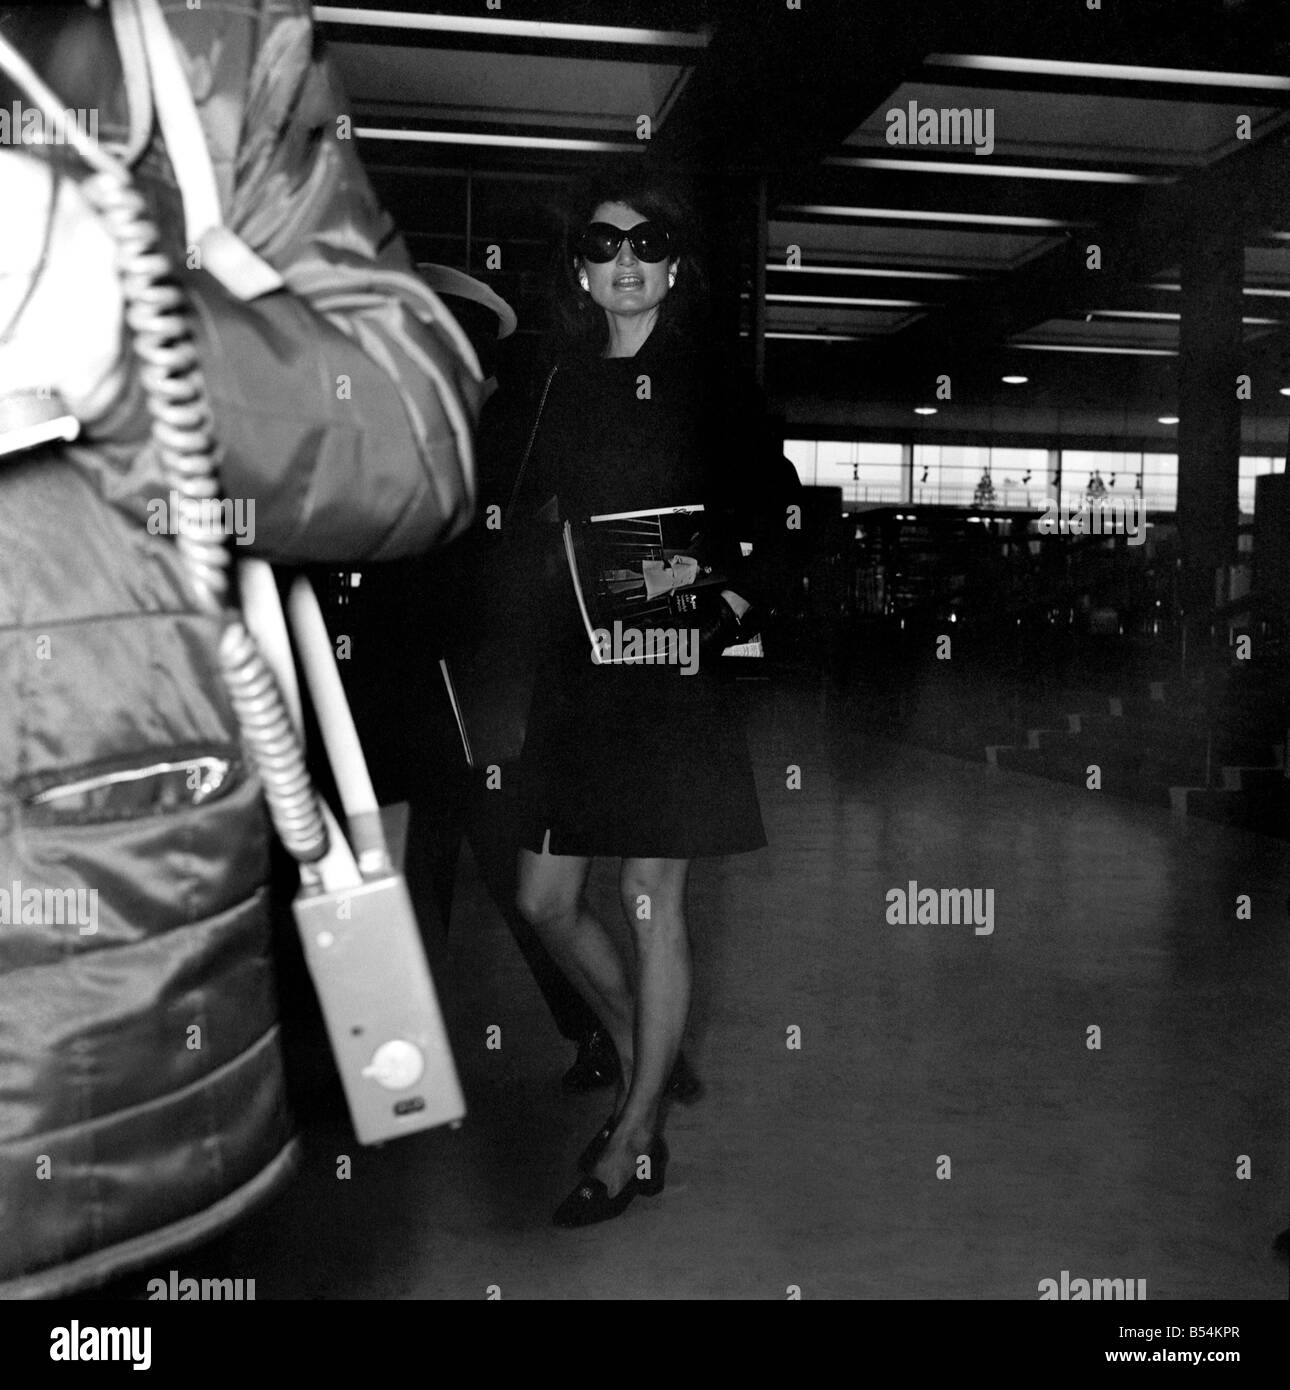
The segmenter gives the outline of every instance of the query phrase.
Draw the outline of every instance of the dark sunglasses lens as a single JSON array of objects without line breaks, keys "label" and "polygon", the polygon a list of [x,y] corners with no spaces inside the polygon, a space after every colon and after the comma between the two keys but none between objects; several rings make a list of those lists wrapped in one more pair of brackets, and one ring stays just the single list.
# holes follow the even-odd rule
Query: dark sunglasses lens
[{"label": "dark sunglasses lens", "polygon": [[640,260],[649,263],[655,263],[667,259],[670,251],[670,240],[665,229],[650,223],[644,223],[633,229],[630,235],[630,242],[635,253]]},{"label": "dark sunglasses lens", "polygon": [[622,241],[623,234],[619,229],[603,223],[593,223],[585,229],[579,241],[579,253],[584,259],[593,263],[604,263],[612,260],[617,253]]}]

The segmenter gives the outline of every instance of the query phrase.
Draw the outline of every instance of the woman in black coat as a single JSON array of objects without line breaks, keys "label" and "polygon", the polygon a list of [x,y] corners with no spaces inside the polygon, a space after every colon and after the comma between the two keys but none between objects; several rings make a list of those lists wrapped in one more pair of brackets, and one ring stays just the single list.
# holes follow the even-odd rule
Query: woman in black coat
[{"label": "woman in black coat", "polygon": [[[730,511],[729,465],[751,466],[740,450],[750,415],[732,404],[721,374],[688,334],[683,309],[700,283],[683,206],[664,189],[632,176],[603,178],[585,191],[571,224],[571,252],[565,257],[575,345],[558,359],[537,422],[524,490],[536,506],[554,496],[544,514],[579,525],[596,515],[702,504],[705,554],[731,582],[694,591],[697,602],[667,660],[656,664],[596,662],[567,568],[549,573],[549,624],[539,643],[538,673],[520,769],[523,834],[519,868],[518,906],[611,1034],[623,1065],[615,1110],[581,1157],[585,1178],[554,1214],[557,1225],[584,1225],[618,1215],[636,1195],[661,1192],[668,1154],[661,1135],[663,1094],[686,1024],[692,979],[683,900],[691,858],[757,849],[766,842],[734,689],[718,672],[721,649],[754,633],[756,615],[739,572],[737,536],[721,526]],[[621,856],[620,898],[636,944],[635,992],[616,949],[582,897],[591,860],[600,855]]]}]

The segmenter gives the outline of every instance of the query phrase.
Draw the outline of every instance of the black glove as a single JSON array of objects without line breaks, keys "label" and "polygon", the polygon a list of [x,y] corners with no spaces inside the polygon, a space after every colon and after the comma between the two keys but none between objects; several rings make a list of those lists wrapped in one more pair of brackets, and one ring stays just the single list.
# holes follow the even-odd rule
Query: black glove
[{"label": "black glove", "polygon": [[700,653],[708,657],[718,655],[729,646],[751,640],[761,630],[760,610],[754,604],[746,609],[742,618],[738,617],[729,602],[715,589],[711,589],[701,598],[699,615]]}]

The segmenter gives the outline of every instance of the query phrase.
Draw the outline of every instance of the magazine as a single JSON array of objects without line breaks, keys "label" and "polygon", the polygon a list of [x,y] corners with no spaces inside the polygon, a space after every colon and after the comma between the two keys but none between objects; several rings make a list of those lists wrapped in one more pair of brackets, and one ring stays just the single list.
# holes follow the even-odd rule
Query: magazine
[{"label": "magazine", "polygon": [[[594,661],[598,664],[683,664],[692,642],[696,653],[700,591],[731,584],[729,567],[721,562],[704,531],[704,506],[695,504],[592,516],[583,523],[564,522],[564,540],[567,562]],[[759,640],[726,649],[722,655],[761,655]]]}]

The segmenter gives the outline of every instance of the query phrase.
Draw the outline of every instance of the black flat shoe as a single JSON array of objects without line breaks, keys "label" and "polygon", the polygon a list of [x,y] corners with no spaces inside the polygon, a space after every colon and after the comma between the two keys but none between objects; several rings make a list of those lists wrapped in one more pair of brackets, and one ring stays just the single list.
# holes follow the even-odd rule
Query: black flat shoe
[{"label": "black flat shoe", "polygon": [[605,1184],[600,1180],[588,1177],[562,1202],[553,1214],[553,1222],[557,1227],[576,1228],[599,1223],[621,1215],[637,1194],[637,1181],[633,1176],[615,1197],[610,1198]]},{"label": "black flat shoe", "polygon": [[615,1197],[610,1197],[603,1181],[587,1176],[560,1205],[553,1214],[553,1224],[565,1228],[577,1228],[599,1223],[621,1215],[637,1195],[652,1196],[662,1193],[669,1154],[662,1137],[657,1137],[647,1151],[650,1162],[650,1177],[643,1180],[633,1175]]},{"label": "black flat shoe", "polygon": [[575,1061],[562,1078],[561,1087],[566,1093],[579,1094],[611,1085],[619,1079],[621,1068],[612,1040],[602,1029],[597,1029],[579,1043]]},{"label": "black flat shoe", "polygon": [[[661,1138],[657,1141],[658,1147],[650,1151],[651,1163],[651,1178],[638,1181],[640,1195],[649,1196],[657,1195],[663,1191],[665,1170],[669,1155],[665,1142]],[[599,1160],[605,1149],[616,1125],[616,1116],[611,1114],[577,1160],[577,1167],[585,1174],[589,1174]]]}]

